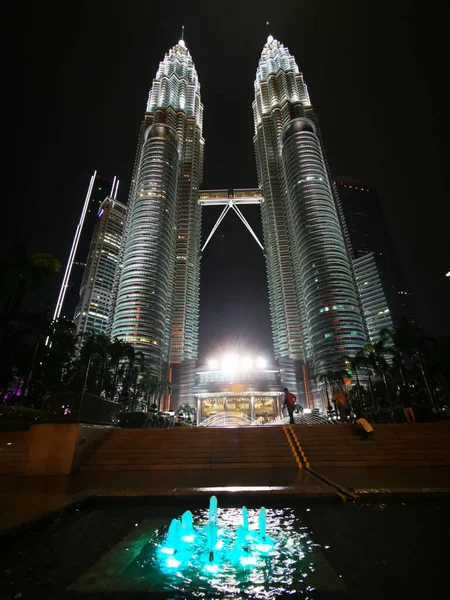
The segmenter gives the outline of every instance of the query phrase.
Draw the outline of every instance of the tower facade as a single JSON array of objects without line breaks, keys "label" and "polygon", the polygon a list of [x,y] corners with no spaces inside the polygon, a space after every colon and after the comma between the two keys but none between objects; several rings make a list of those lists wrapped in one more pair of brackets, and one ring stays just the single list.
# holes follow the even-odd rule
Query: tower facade
[{"label": "tower facade", "polygon": [[412,296],[404,277],[400,263],[381,205],[376,189],[367,184],[348,177],[337,177],[336,182],[349,236],[352,256],[357,260],[371,252],[376,265],[379,276],[388,305],[393,325],[397,325],[402,317],[417,321],[417,317]]},{"label": "tower facade", "polygon": [[201,209],[198,203],[198,192],[203,170],[203,145],[202,126],[203,110],[197,73],[191,56],[184,41],[180,40],[165,56],[159,67],[150,92],[145,115],[141,127],[125,225],[124,239],[117,275],[117,289],[114,303],[111,336],[123,339],[145,355],[151,372],[158,377],[166,377],[170,362],[180,364],[180,400],[187,401],[192,393],[195,376],[195,361],[198,349],[198,323]]},{"label": "tower facade", "polygon": [[353,260],[354,269],[368,336],[371,343],[375,343],[379,341],[381,337],[381,332],[385,329],[393,329],[393,324],[389,306],[387,301],[376,260],[374,253],[367,253]]},{"label": "tower facade", "polygon": [[319,128],[306,85],[293,56],[281,43],[269,36],[260,59],[255,82],[255,99],[253,105],[255,132],[254,140],[259,184],[263,191],[262,213],[274,349],[280,368],[283,384],[308,397],[308,387],[315,378],[330,371],[342,369],[345,356],[355,354],[365,343],[364,327],[337,193],[327,165]]},{"label": "tower facade", "polygon": [[94,229],[81,284],[78,303],[75,311],[74,322],[77,328],[77,334],[82,335],[91,331],[97,334],[105,334],[112,297],[114,281],[122,239],[126,210],[126,206],[111,197],[106,197],[99,207],[97,219]]}]

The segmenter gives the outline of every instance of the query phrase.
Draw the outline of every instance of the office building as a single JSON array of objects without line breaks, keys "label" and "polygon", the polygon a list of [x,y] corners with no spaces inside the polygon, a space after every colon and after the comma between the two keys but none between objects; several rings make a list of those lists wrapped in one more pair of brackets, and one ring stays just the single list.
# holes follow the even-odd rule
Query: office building
[{"label": "office building", "polygon": [[376,190],[371,186],[347,177],[337,177],[336,182],[349,237],[352,257],[357,259],[369,253],[373,254],[390,312],[394,327],[402,316],[413,320],[417,319],[410,292],[406,283],[382,209]]},{"label": "office building", "polygon": [[65,269],[56,305],[54,311],[53,320],[61,316],[72,320],[78,303],[83,275],[87,262],[90,246],[100,207],[105,197],[109,195],[114,198],[117,196],[119,182],[115,176],[112,180],[104,178],[95,171],[90,179],[86,196],[83,203],[79,220],[75,232]]},{"label": "office building", "polygon": [[122,239],[126,210],[126,206],[111,197],[106,197],[99,207],[97,218],[87,258],[79,294],[79,301],[75,311],[74,319],[77,329],[77,334],[82,336],[90,332],[101,334],[106,333],[107,321],[111,306],[114,281]]},{"label": "office building", "polygon": [[292,55],[280,42],[269,36],[260,59],[255,82],[255,99],[253,105],[258,182],[264,196],[261,205],[269,287],[269,295],[275,355],[279,361],[282,383],[303,396],[302,403],[307,405],[308,389],[321,374],[342,368],[345,356],[355,354],[365,343],[364,327],[350,259],[344,236],[337,195],[326,161],[318,123],[305,82]]},{"label": "office building", "polygon": [[371,343],[375,343],[380,340],[380,334],[383,329],[391,330],[393,326],[392,318],[380,276],[376,260],[374,253],[368,253],[356,258],[353,262],[355,275],[368,334],[369,339]]},{"label": "office building", "polygon": [[197,413],[197,422],[201,423],[207,419],[212,420],[216,417],[235,418],[243,424],[257,420],[262,423],[268,422],[282,415],[282,393],[280,373],[277,365],[266,363],[262,358],[253,360],[246,356],[242,361],[233,355],[224,357],[223,361],[213,359],[197,368],[194,391]]},{"label": "office building", "polygon": [[200,97],[200,87],[194,62],[182,38],[165,56],[159,67],[151,88],[144,118],[139,135],[136,160],[129,197],[123,244],[117,278],[117,293],[115,298],[111,334],[131,344],[146,357],[149,369],[158,377],[170,377],[170,365],[179,365],[178,402],[193,401],[193,388],[195,380],[195,365],[198,349],[198,325],[201,210],[198,203],[199,183],[202,177],[204,140],[202,134],[203,108]]}]

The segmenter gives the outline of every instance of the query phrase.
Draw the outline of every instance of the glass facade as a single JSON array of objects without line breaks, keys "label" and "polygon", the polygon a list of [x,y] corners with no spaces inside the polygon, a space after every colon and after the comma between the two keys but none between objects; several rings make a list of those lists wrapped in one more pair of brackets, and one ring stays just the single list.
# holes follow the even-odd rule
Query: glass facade
[{"label": "glass facade", "polygon": [[200,98],[200,87],[194,64],[184,41],[180,40],[166,55],[160,65],[150,91],[146,113],[141,128],[129,200],[129,207],[116,282],[111,334],[130,343],[147,357],[150,369],[157,377],[166,377],[169,365],[180,363],[179,402],[191,401],[195,375],[195,361],[198,350],[198,327],[201,215],[201,208],[198,202],[199,185],[202,177],[204,140],[202,136],[203,107]]},{"label": "glass facade", "polygon": [[126,207],[115,199],[107,197],[98,209],[97,222],[95,226],[80,289],[79,301],[75,311],[74,318],[78,335],[82,335],[87,332],[92,331],[97,334],[104,334],[106,330],[108,317],[112,298],[114,281],[122,238],[126,211]]},{"label": "glass facade", "polygon": [[269,36],[260,58],[255,81],[255,99],[253,105],[258,182],[263,192],[262,210],[272,327],[275,355],[282,366],[281,381],[298,394],[306,393],[302,403],[308,398],[308,387],[316,375],[343,366],[343,356],[353,354],[364,345],[365,337],[353,272],[347,246],[338,196],[327,165],[317,121],[304,80],[293,57],[281,43]]},{"label": "glass facade", "polygon": [[199,422],[215,415],[223,414],[231,416],[241,416],[253,420],[261,420],[265,422],[271,421],[281,414],[280,407],[279,398],[272,396],[258,395],[243,395],[239,396],[233,395],[226,395],[222,397],[202,397],[199,401]]},{"label": "glass facade", "polygon": [[384,291],[376,261],[373,253],[369,253],[353,260],[355,274],[368,333],[369,338],[372,343],[379,341],[380,337],[380,332],[384,329],[392,329],[393,325],[389,307]]},{"label": "glass facade", "polygon": [[329,181],[320,143],[312,122],[304,118],[298,118],[290,121],[283,133],[282,157],[287,189],[289,221],[292,227],[291,237],[293,254],[298,265],[297,290],[298,297],[303,299],[306,321],[302,326],[307,329],[310,342],[311,357],[315,373],[325,373],[342,367],[345,356],[354,355],[366,343],[352,271],[352,267],[347,253],[336,206]]},{"label": "glass facade", "polygon": [[358,259],[370,253],[373,255],[390,312],[390,316],[394,325],[398,324],[400,318],[405,316],[409,319],[417,320],[411,293],[406,283],[392,239],[376,190],[366,183],[346,177],[341,176],[336,179],[337,186],[344,216],[347,224],[352,258]]}]

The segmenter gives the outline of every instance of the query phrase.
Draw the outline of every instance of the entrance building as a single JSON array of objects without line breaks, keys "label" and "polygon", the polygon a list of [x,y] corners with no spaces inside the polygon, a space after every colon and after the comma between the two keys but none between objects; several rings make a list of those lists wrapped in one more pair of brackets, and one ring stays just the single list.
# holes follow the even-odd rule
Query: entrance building
[{"label": "entrance building", "polygon": [[250,421],[260,420],[265,423],[282,415],[282,392],[280,372],[277,366],[268,367],[260,363],[256,362],[254,367],[250,360],[245,366],[227,367],[226,363],[220,367],[215,361],[211,361],[212,364],[202,366],[197,369],[196,374],[194,392],[196,403],[198,424],[215,415],[224,415],[228,417],[241,417]]}]

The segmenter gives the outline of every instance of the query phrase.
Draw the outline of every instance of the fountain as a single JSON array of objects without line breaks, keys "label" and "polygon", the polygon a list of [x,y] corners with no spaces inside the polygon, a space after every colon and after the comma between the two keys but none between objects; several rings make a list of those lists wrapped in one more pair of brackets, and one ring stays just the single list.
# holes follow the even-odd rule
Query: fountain
[{"label": "fountain", "polygon": [[211,496],[210,500],[209,509],[209,521],[212,521],[217,522],[217,508],[218,502],[216,496]]},{"label": "fountain", "polygon": [[[216,496],[211,496],[209,503],[208,516],[208,521],[206,525],[195,530],[192,513],[187,511],[178,519],[173,519],[171,523],[165,540],[160,549],[161,554],[170,556],[164,558],[165,566],[169,568],[189,567],[198,558],[208,573],[216,573],[225,562],[236,563],[243,567],[257,566],[259,558],[269,556],[276,542],[267,536],[267,515],[265,507],[261,507],[258,517],[258,530],[250,530],[248,510],[244,505],[241,509],[242,522],[237,527],[233,537],[233,531],[221,529],[218,523],[218,502]],[[223,536],[221,540],[217,538]]]},{"label": "fountain", "polygon": [[176,519],[173,519],[170,525],[167,538],[166,543],[161,549],[161,552],[165,554],[175,554],[179,551],[181,543],[181,528],[182,526],[180,520]]}]

